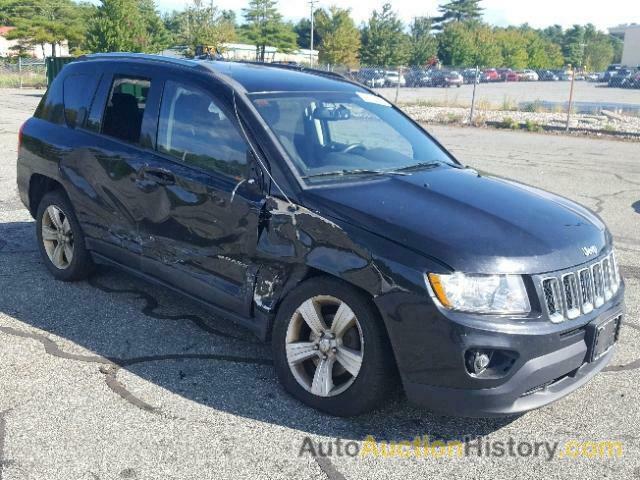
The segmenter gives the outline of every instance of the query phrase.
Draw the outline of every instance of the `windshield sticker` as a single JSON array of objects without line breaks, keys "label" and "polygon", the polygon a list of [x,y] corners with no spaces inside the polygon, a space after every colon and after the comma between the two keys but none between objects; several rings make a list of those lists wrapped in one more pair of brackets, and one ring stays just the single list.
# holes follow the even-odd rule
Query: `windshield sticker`
[{"label": "windshield sticker", "polygon": [[369,93],[357,92],[356,93],[364,102],[385,106],[389,107],[392,105],[391,104],[382,98],[375,95]]}]

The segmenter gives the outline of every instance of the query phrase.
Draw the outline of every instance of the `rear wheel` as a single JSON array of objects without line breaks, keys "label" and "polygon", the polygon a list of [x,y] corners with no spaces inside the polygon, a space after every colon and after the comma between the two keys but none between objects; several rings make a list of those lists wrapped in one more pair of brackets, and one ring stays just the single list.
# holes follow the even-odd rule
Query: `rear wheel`
[{"label": "rear wheel", "polygon": [[380,406],[396,386],[397,379],[394,360],[384,327],[370,300],[350,285],[325,277],[310,279],[290,293],[279,309],[273,334],[273,345],[275,366],[279,377],[286,390],[303,402],[315,408],[337,416],[349,416],[361,414]]},{"label": "rear wheel", "polygon": [[57,190],[45,194],[39,205],[36,217],[38,244],[45,265],[55,278],[65,281],[71,281],[84,279],[93,271],[94,265],[90,255],[85,246],[84,237],[69,200],[63,192]]}]

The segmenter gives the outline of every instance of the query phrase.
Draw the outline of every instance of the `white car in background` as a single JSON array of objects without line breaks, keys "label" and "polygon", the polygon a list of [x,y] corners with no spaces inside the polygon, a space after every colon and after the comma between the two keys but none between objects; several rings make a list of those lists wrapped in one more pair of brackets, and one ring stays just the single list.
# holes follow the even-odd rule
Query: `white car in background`
[{"label": "white car in background", "polygon": [[528,69],[524,69],[526,70],[519,71],[518,74],[520,76],[520,80],[523,81],[539,81],[539,75],[535,71]]},{"label": "white car in background", "polygon": [[384,76],[385,80],[385,86],[391,87],[395,87],[399,85],[402,87],[406,86],[406,80],[404,76],[400,75],[398,71],[386,71]]}]

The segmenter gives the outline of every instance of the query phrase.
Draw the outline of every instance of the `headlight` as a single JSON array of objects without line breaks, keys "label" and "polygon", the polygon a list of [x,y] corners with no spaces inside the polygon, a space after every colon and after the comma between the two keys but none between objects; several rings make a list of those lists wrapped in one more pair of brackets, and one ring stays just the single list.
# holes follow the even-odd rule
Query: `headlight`
[{"label": "headlight", "polygon": [[439,302],[446,308],[465,312],[499,314],[519,314],[528,313],[531,308],[522,277],[518,275],[469,275],[457,272],[452,274],[428,274],[428,281]]}]

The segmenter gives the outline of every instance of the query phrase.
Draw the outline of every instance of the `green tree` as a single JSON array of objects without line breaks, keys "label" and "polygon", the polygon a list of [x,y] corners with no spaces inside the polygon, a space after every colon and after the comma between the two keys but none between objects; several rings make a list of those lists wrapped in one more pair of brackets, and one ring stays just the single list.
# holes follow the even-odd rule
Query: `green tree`
[{"label": "green tree", "polygon": [[83,40],[85,33],[85,24],[82,13],[82,8],[89,8],[85,5],[81,7],[70,0],[28,0],[20,1],[4,2],[1,15],[3,23],[17,27],[6,36],[11,39],[17,39],[22,48],[31,47],[36,45],[41,46],[44,51],[46,45],[51,45],[52,56],[57,56],[62,45],[66,40],[71,45],[76,45]]},{"label": "green tree", "polygon": [[322,10],[316,17],[315,21],[317,25],[317,29],[321,37],[319,53],[319,60],[323,63],[353,67],[359,64],[358,53],[360,46],[360,33],[350,15],[350,10],[331,6],[328,11]]},{"label": "green tree", "polygon": [[430,59],[438,55],[438,42],[435,36],[431,34],[433,20],[428,17],[415,17],[410,26],[410,42],[409,65],[418,66],[426,65]]},{"label": "green tree", "polygon": [[562,48],[566,63],[575,66],[580,66],[584,65],[585,41],[585,28],[580,25],[575,25],[568,29],[565,33]]},{"label": "green tree", "polygon": [[[311,30],[311,23],[310,19],[305,17],[299,20],[294,27],[294,31],[297,36],[297,41],[298,47],[306,49],[310,48],[310,44],[311,40],[310,36]],[[314,13],[314,50],[322,43],[322,35],[318,29],[319,17],[325,12],[321,9],[317,9]]]},{"label": "green tree", "polygon": [[282,17],[277,8],[277,0],[250,0],[249,7],[242,10],[247,23],[242,26],[242,31],[245,38],[256,46],[256,56],[259,61],[265,61],[266,46],[271,46],[285,52],[293,50],[297,47],[296,34],[293,29],[293,26],[282,21]]},{"label": "green tree", "polygon": [[610,37],[611,42],[614,50],[614,57],[611,63],[621,63],[622,59],[624,44],[623,40],[619,38],[615,37]]},{"label": "green tree", "polygon": [[547,40],[545,43],[545,50],[547,55],[548,63],[546,68],[554,69],[561,68],[564,64],[564,58],[562,52],[561,45],[551,42]]},{"label": "green tree", "polygon": [[169,37],[152,0],[101,0],[101,5],[98,6],[96,14],[89,26],[87,37],[87,45],[90,50],[96,52],[126,51],[135,52],[157,52],[167,47],[169,41]]},{"label": "green tree", "polygon": [[583,64],[589,71],[603,71],[609,64],[613,62],[615,54],[614,45],[610,36],[597,30],[595,26],[591,24],[585,25],[584,43],[585,41]]},{"label": "green tree", "polygon": [[199,0],[192,0],[191,4],[180,14],[176,23],[177,29],[176,39],[179,43],[188,47],[185,55],[192,56],[197,46],[204,46],[211,47],[216,51],[221,53],[224,49],[224,44],[232,41],[236,38],[235,21],[235,15],[231,15],[228,11],[222,11],[210,3]]},{"label": "green tree", "polygon": [[509,27],[510,28],[496,30],[495,34],[497,43],[500,47],[503,60],[503,66],[518,69],[527,68],[529,60],[528,43],[524,35],[517,28]]},{"label": "green tree", "polygon": [[476,50],[472,66],[489,67],[494,67],[503,64],[503,60],[501,48],[497,42],[493,29],[485,24],[478,24],[473,27],[473,33],[475,48]]},{"label": "green tree", "polygon": [[471,66],[475,64],[477,56],[477,50],[474,35],[469,25],[462,22],[449,22],[444,27],[443,31],[438,34],[439,48],[439,58],[444,65],[459,66]]},{"label": "green tree", "polygon": [[558,45],[562,45],[564,38],[564,32],[562,26],[555,24],[557,25],[550,26],[544,29],[540,33],[542,38],[547,40]]},{"label": "green tree", "polygon": [[435,30],[442,30],[448,23],[455,22],[465,22],[471,20],[481,21],[483,8],[479,5],[481,0],[451,0],[439,7],[440,16],[435,18],[434,27]]},{"label": "green tree", "polygon": [[360,59],[362,63],[368,65],[391,66],[405,64],[409,58],[409,41],[408,36],[404,31],[404,25],[395,12],[393,12],[390,4],[385,4],[380,12],[375,10],[366,25],[362,28],[361,37]]},{"label": "green tree", "polygon": [[138,0],[138,6],[140,14],[144,22],[144,35],[140,40],[142,51],[149,52],[160,52],[169,46],[172,42],[171,34],[165,27],[164,23],[161,18],[155,4],[154,0]]}]

